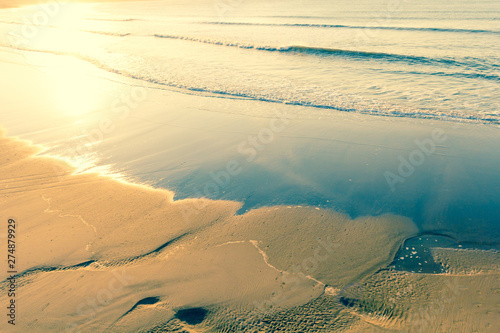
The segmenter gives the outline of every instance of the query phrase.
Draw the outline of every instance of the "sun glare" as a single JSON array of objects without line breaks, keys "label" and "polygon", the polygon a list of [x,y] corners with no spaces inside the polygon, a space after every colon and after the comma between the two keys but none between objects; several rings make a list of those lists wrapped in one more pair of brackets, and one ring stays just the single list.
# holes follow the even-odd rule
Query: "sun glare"
[{"label": "sun glare", "polygon": [[[98,37],[82,29],[82,24],[89,13],[87,7],[83,8],[78,4],[63,4],[57,17],[50,25],[39,27],[37,37],[33,41],[33,48],[40,50],[48,50],[60,55],[55,56],[47,53],[30,53],[27,57],[28,62],[39,68],[47,74],[47,84],[53,94],[55,105],[66,115],[78,117],[96,110],[101,106],[102,95],[100,87],[96,79],[92,74],[95,70],[94,66],[76,58],[80,54],[92,54],[100,51],[98,45]],[[76,57],[66,57],[72,55]]]},{"label": "sun glare", "polygon": [[78,59],[41,53],[33,53],[26,56],[27,62],[39,68],[46,76],[46,84],[51,95],[55,106],[62,115],[78,117],[88,114],[104,107],[104,99],[102,89],[98,79],[93,74],[96,70],[93,66]]},{"label": "sun glare", "polygon": [[96,83],[96,79],[86,73],[86,64],[81,64],[75,65],[76,61],[71,64],[65,64],[55,67],[48,72],[52,84],[54,96],[61,109],[67,114],[78,116],[94,111],[99,108],[100,90]]}]

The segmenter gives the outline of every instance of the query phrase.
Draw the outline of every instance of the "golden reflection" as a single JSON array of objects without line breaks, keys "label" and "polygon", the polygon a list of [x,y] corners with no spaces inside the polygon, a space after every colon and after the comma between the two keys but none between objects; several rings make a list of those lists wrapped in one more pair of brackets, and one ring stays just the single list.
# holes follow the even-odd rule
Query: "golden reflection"
[{"label": "golden reflection", "polygon": [[[77,4],[60,6],[60,11],[50,25],[36,27],[38,33],[32,41],[32,47],[37,50],[51,52],[31,52],[26,55],[27,61],[47,74],[47,86],[52,93],[56,107],[66,115],[78,117],[96,110],[102,107],[102,95],[98,80],[92,74],[96,70],[94,66],[76,58],[81,54],[97,54],[101,49],[98,45],[99,40],[96,35],[78,29],[89,12]],[[56,53],[57,57],[49,53]]]},{"label": "golden reflection", "polygon": [[29,62],[35,65],[43,71],[47,76],[47,85],[53,97],[55,105],[63,115],[69,116],[80,117],[105,107],[104,102],[104,98],[103,87],[101,86],[102,80],[97,80],[93,74],[96,70],[93,66],[78,59],[59,56],[40,54],[31,54],[29,58]]}]

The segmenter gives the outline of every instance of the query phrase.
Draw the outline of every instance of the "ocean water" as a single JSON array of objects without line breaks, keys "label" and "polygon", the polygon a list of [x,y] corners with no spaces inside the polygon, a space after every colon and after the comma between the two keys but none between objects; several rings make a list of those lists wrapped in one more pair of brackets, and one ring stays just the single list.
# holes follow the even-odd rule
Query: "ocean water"
[{"label": "ocean water", "polygon": [[[111,3],[87,5],[53,4],[0,11],[0,61],[17,61],[57,77],[57,110],[50,116],[30,113],[30,121],[18,122],[24,110],[16,100],[3,110],[1,123],[13,134],[47,145],[51,154],[74,158],[75,146],[97,126],[99,119],[111,112],[110,102],[116,95],[113,84],[148,87],[149,95],[113,132],[85,146],[95,165],[108,167],[140,181],[176,191],[176,198],[201,197],[242,201],[241,213],[265,205],[309,205],[338,210],[353,217],[393,213],[411,217],[424,232],[442,233],[469,242],[496,244],[500,243],[500,156],[499,152],[500,6],[499,1],[379,1],[270,1],[230,0],[226,1],[166,1]],[[259,134],[277,114],[284,114],[291,124],[253,154],[248,145],[249,136]],[[236,161],[244,172],[228,179],[220,176],[229,161]],[[428,155],[417,142],[430,142],[436,129],[447,139],[433,143]],[[421,155],[425,157],[408,168],[408,161]],[[401,177],[391,185],[390,177]]]},{"label": "ocean water", "polygon": [[[0,45],[76,56],[108,70],[165,86],[214,93],[227,97],[235,96],[271,102],[312,106],[318,108],[379,115],[471,121],[498,124],[500,117],[498,110],[500,69],[500,4],[496,1],[406,1],[401,0],[353,1],[289,1],[216,0],[187,2],[168,1],[110,4],[83,6],[61,5],[48,20],[41,15],[31,17],[29,8],[0,14],[0,29],[10,34]],[[27,21],[38,25],[35,38],[25,38],[22,29]]]}]

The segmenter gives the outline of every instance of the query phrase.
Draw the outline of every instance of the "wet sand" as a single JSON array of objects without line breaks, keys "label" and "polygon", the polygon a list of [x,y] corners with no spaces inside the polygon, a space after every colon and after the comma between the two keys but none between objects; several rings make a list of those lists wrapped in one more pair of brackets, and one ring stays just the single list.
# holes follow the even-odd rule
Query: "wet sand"
[{"label": "wet sand", "polygon": [[[448,272],[440,274],[421,274],[387,269],[404,241],[417,235],[418,229],[409,218],[393,215],[352,219],[330,210],[295,206],[265,207],[235,216],[242,203],[201,199],[173,200],[174,192],[128,183],[95,173],[75,174],[76,168],[60,160],[35,154],[42,149],[26,141],[4,136],[0,140],[2,178],[0,196],[3,220],[16,220],[18,250],[17,301],[21,309],[15,331],[107,331],[114,332],[159,331],[215,332],[265,330],[278,332],[291,331],[315,332],[408,330],[425,332],[470,331],[493,332],[498,323],[498,264],[485,269],[486,262],[499,261],[499,252],[466,250],[432,250],[436,260],[445,263]],[[2,271],[2,304],[8,301],[5,293],[8,284]]]},{"label": "wet sand", "polygon": [[[0,220],[16,220],[18,317],[14,328],[1,321],[1,330],[24,332],[102,332],[373,332],[382,331],[427,332],[493,332],[498,325],[499,283],[498,222],[498,156],[491,154],[499,145],[496,126],[364,116],[283,105],[264,106],[263,102],[195,95],[123,78],[78,60],[52,55],[38,57],[2,50],[2,72],[19,80],[0,79],[5,109],[0,123],[6,128],[0,139]],[[76,112],[77,104],[85,101],[85,91],[80,89],[78,102],[52,89],[54,70],[74,69],[72,80],[99,91],[94,97],[105,102],[93,112]],[[399,158],[409,159],[421,154],[426,160],[407,176]],[[0,304],[7,304],[9,286],[5,269],[1,271]],[[133,98],[128,109],[112,108],[116,96]],[[384,175],[388,171],[401,178],[391,186]],[[264,138],[251,147],[250,137]],[[0,246],[6,248],[7,237],[4,232]],[[427,143],[423,149],[414,140]],[[272,141],[268,134],[274,128]]]},{"label": "wet sand", "polygon": [[[421,119],[378,117],[304,107],[193,93],[142,82],[104,71],[78,59],[34,52],[17,53],[8,51],[0,53],[9,63],[1,64],[6,74],[19,76],[17,81],[3,80],[0,84],[6,93],[5,104],[11,112],[2,113],[2,124],[11,136],[18,136],[44,146],[44,154],[71,160],[80,170],[95,167],[124,175],[133,182],[174,191],[176,199],[195,198],[242,202],[238,215],[259,207],[279,205],[310,206],[337,211],[353,218],[386,214],[395,214],[411,218],[421,232],[443,234],[461,242],[468,242],[478,246],[497,246],[500,240],[500,227],[497,221],[500,199],[498,170],[499,154],[492,154],[500,144],[496,126]],[[89,100],[98,103],[91,112],[83,108]],[[69,78],[73,84],[67,89],[60,88]]]}]

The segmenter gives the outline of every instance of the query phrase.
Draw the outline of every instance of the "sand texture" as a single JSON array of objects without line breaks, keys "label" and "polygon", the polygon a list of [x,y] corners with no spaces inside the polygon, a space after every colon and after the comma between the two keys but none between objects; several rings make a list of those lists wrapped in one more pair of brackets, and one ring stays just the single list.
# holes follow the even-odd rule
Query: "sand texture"
[{"label": "sand texture", "polygon": [[[17,332],[388,332],[492,332],[499,326],[499,252],[432,248],[432,253],[437,263],[447,268],[443,274],[420,274],[388,268],[403,242],[419,232],[411,220],[402,216],[390,215],[352,219],[348,216],[328,210],[296,206],[263,207],[237,216],[241,203],[200,199],[174,200],[174,192],[129,183],[96,173],[75,173],[75,168],[64,161],[40,155],[41,148],[24,141],[3,136],[0,140],[0,202],[2,223],[14,218],[18,227],[16,232],[18,267],[16,300],[20,308],[15,328],[5,328]],[[2,270],[0,303],[5,305],[8,286],[6,270]],[[6,237],[2,237],[1,246],[5,249]]]}]

